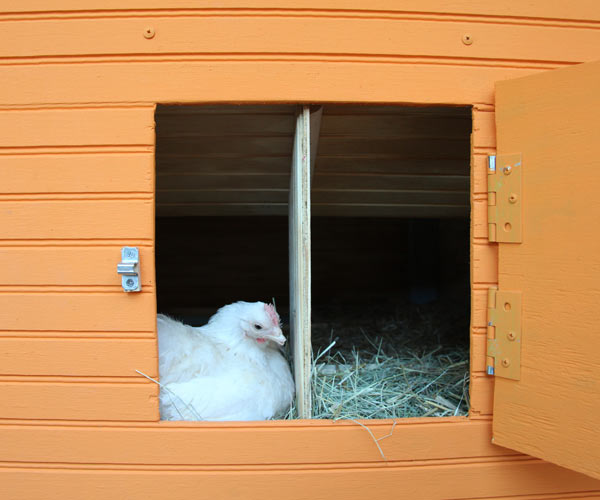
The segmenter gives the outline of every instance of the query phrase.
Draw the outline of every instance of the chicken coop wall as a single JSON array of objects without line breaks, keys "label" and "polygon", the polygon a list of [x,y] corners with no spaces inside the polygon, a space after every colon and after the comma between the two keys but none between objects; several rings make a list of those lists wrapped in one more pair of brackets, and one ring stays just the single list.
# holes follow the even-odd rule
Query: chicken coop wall
[{"label": "chicken coop wall", "polygon": [[[262,0],[248,10],[233,0],[222,2],[219,10],[206,3],[167,0],[106,2],[61,0],[42,4],[29,1],[2,5],[0,124],[0,370],[0,477],[4,498],[81,498],[126,497],[132,499],[189,498],[200,491],[215,498],[250,498],[313,497],[498,498],[502,497],[555,498],[600,498],[599,482],[490,443],[493,381],[485,376],[486,290],[497,281],[497,248],[487,242],[487,198],[486,155],[495,151],[494,82],[598,58],[600,12],[595,2],[517,3],[506,0],[461,3],[448,12],[448,3],[435,0],[402,3],[380,0],[373,3],[303,0],[290,7]],[[154,265],[154,112],[156,103],[333,102],[465,105],[473,107],[471,198],[471,410],[469,418],[404,420],[397,424],[392,437],[380,441],[385,462],[366,430],[352,422],[159,423],[157,388],[134,371],[157,376]],[[115,267],[123,245],[141,248],[143,291],[138,294],[123,294]],[[390,433],[392,422],[381,421],[368,425],[377,438]]]}]

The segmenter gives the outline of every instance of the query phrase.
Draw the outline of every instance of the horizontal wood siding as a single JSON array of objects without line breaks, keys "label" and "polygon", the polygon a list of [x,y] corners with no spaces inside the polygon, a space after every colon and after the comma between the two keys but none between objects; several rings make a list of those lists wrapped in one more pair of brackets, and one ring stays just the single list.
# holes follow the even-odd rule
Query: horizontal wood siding
[{"label": "horizontal wood siding", "polygon": [[156,343],[153,338],[141,339],[121,338],[117,340],[110,338],[23,338],[13,331],[13,337],[0,337],[0,375],[66,376],[127,377],[136,376],[136,369],[152,377],[156,376]]},{"label": "horizontal wood siding", "polygon": [[153,106],[146,106],[139,108],[103,108],[27,110],[0,111],[0,129],[3,133],[0,137],[0,147],[8,148],[50,146],[142,145],[151,146],[154,141]]},{"label": "horizontal wood siding", "polygon": [[[495,151],[494,82],[598,58],[600,10],[595,0],[564,2],[463,1],[423,0],[415,1],[301,0],[292,6],[273,0],[219,2],[180,0],[26,0],[3,4],[0,14],[0,419],[0,497],[17,500],[36,498],[74,498],[187,499],[203,495],[213,498],[331,498],[516,499],[600,498],[600,482],[491,444],[492,379],[484,373],[487,286],[497,283],[497,249],[487,243],[487,155]],[[135,373],[135,369],[156,377],[154,242],[154,104],[213,103],[267,104],[336,103],[455,105],[472,106],[471,185],[463,172],[464,163],[450,157],[434,164],[426,158],[394,161],[381,156],[370,173],[401,176],[417,190],[421,175],[449,174],[436,189],[443,189],[445,198],[422,195],[447,216],[458,195],[470,188],[472,309],[471,320],[471,410],[469,418],[401,421],[381,444],[384,460],[367,430],[351,422],[182,423],[158,423],[157,386]],[[372,200],[362,181],[380,182],[372,190],[403,187],[377,175],[356,181],[363,163],[343,158],[345,151],[357,151],[355,141],[333,136],[318,145],[328,156],[314,182],[314,198],[326,215],[329,192],[343,178],[351,184],[335,200],[348,195],[364,214]],[[272,213],[283,213],[286,189],[282,159],[267,156],[241,164],[228,156],[214,158],[208,168],[210,197],[224,168],[232,175],[247,172],[272,179]],[[168,126],[164,146],[173,156],[164,162],[163,181],[180,174],[193,184],[185,157],[224,144],[218,135],[196,143],[176,116],[162,116]],[[120,246],[138,245],[142,253],[142,294],[123,294],[116,271]],[[391,146],[373,142],[376,153],[427,152],[429,145],[418,137],[428,126],[419,119],[399,132],[409,139]],[[342,117],[330,126],[346,132],[353,128],[369,129],[366,117],[353,123]],[[368,423],[378,439],[391,432],[391,421]],[[289,139],[278,136],[266,153],[288,149]],[[458,130],[448,125],[438,133],[451,146]],[[289,118],[273,119],[266,131],[277,133]],[[246,206],[265,201],[247,194]],[[156,31],[152,39],[142,36],[148,26]],[[195,215],[207,214],[206,207],[196,206]],[[167,194],[166,201],[176,203],[176,194]],[[249,142],[260,153],[262,145]]]},{"label": "horizontal wood siding", "polygon": [[[63,463],[119,463],[124,464],[208,466],[218,464],[222,466],[249,465],[349,464],[358,463],[382,464],[381,456],[366,430],[350,422],[322,422],[318,421],[284,422],[272,422],[266,435],[259,425],[251,423],[228,424],[218,423],[193,424],[189,423],[163,422],[159,425],[146,424],[105,426],[86,424],[82,426],[67,422],[59,426],[44,424],[35,426],[9,423],[0,428],[0,437],[7,446],[6,460],[17,462],[40,462],[40,451],[48,462]],[[516,456],[514,452],[491,444],[491,423],[483,420],[469,421],[464,418],[440,420],[414,419],[399,422],[394,428],[393,439],[381,440],[381,446],[389,462],[488,458],[497,460]],[[392,422],[379,421],[368,424],[376,437],[390,433]],[[69,447],[58,446],[70,436],[73,442]],[[235,439],[231,439],[233,426]],[[18,448],[17,443],[26,444]]]},{"label": "horizontal wood siding", "polygon": [[[36,154],[35,150],[27,154],[0,154],[0,175],[3,179],[1,200],[20,194],[41,194],[48,196],[53,194],[104,193],[151,193],[153,189],[154,169],[154,156],[151,151],[137,151],[133,148],[123,148],[121,152],[106,152],[98,147],[95,151],[83,154],[72,151],[61,153]],[[118,123],[112,125],[119,127]],[[68,184],[64,179],[69,179]]]},{"label": "horizontal wood siding", "polygon": [[9,289],[0,294],[0,319],[3,329],[14,331],[93,331],[99,334],[106,331],[133,332],[137,331],[154,332],[155,299],[152,292],[142,292],[134,296],[122,294],[122,290],[98,291],[49,291],[39,290],[13,291]]},{"label": "horizontal wood siding", "polygon": [[[94,102],[132,103],[137,101],[171,103],[225,102],[292,102],[439,103],[468,105],[474,103],[493,103],[493,82],[501,79],[516,78],[556,67],[556,64],[509,64],[493,61],[481,66],[466,64],[459,58],[451,65],[444,59],[433,61],[426,58],[400,57],[395,62],[375,56],[291,57],[282,71],[281,56],[247,56],[240,60],[236,57],[222,57],[215,59],[200,55],[190,59],[149,61],[142,59],[97,61],[93,60],[71,63],[67,58],[43,65],[31,64],[0,65],[0,78],[3,82],[3,91],[0,95],[0,106],[13,105]],[[346,83],[361,81],[360,86]],[[76,69],[77,79],[71,77]],[[260,71],[255,67],[260,61]]]},{"label": "horizontal wood siding", "polygon": [[[555,466],[515,454],[490,443],[491,425],[488,421],[459,419],[440,421],[416,419],[398,423],[391,437],[380,442],[387,461],[383,461],[367,430],[350,422],[325,423],[315,422],[273,422],[267,430],[255,424],[148,424],[84,424],[39,425],[7,424],[0,427],[0,436],[7,449],[6,462],[0,465],[0,474],[11,498],[29,498],[39,496],[42,482],[66,498],[77,497],[71,485],[85,484],[92,498],[103,498],[118,487],[132,498],[162,498],[167,483],[171,498],[187,498],[193,490],[212,491],[218,499],[241,495],[245,498],[299,498],[289,484],[302,486],[302,497],[325,498],[324,493],[332,487],[346,498],[363,498],[370,493],[390,494],[402,486],[395,498],[424,498],[431,499],[501,497],[527,495],[531,498],[571,498],[571,491],[592,496],[599,494],[597,481]],[[392,422],[372,423],[370,427],[375,436],[381,437],[391,432]]]},{"label": "horizontal wood siding", "polygon": [[152,235],[154,206],[152,200],[152,194],[136,198],[132,196],[122,197],[106,197],[102,199],[57,199],[53,200],[39,199],[12,200],[0,202],[0,225],[3,229],[3,238],[7,240],[44,239],[72,240],[77,239],[97,239],[144,240],[151,241]]},{"label": "horizontal wood siding", "polygon": [[74,420],[109,420],[128,421],[151,420],[157,418],[156,403],[158,396],[158,385],[144,382],[78,380],[68,379],[30,381],[26,378],[21,380],[0,379],[0,413],[4,419],[40,419],[61,420],[66,418]]},{"label": "horizontal wood siding", "polygon": [[[10,286],[19,287],[23,291],[27,287],[35,287],[35,289],[65,287],[96,287],[106,291],[106,286],[118,292],[121,285],[121,277],[115,273],[116,264],[120,259],[121,247],[112,242],[95,241],[91,242],[54,242],[52,246],[41,240],[34,246],[26,246],[27,242],[20,241],[7,246],[0,246],[0,267],[3,271],[2,287]],[[140,268],[143,290],[154,286],[154,252],[149,242],[143,242],[145,246],[140,246]]]},{"label": "horizontal wood siding", "polygon": [[[0,189],[0,265],[2,272],[0,289],[0,419],[145,420],[157,418],[157,386],[136,373],[136,369],[153,376],[157,375],[156,364],[153,232],[154,196],[154,105],[92,107],[83,105],[75,107],[9,110],[0,111],[0,169],[3,179]],[[130,296],[122,292],[116,266],[120,259],[120,248],[125,245],[140,245],[143,293]]]},{"label": "horizontal wood siding", "polygon": [[[582,0],[566,5],[561,1],[550,2],[541,6],[535,3],[515,3],[511,0],[498,0],[489,3],[476,0],[463,0],[452,7],[452,11],[448,13],[448,3],[444,0],[430,0],[408,1],[400,5],[394,0],[377,0],[367,5],[360,0],[329,0],[325,3],[321,0],[303,0],[294,2],[294,7],[298,9],[325,9],[361,12],[386,12],[415,13],[421,17],[424,13],[441,14],[466,15],[514,17],[530,17],[540,20],[553,20],[600,21],[600,14],[594,0]],[[160,9],[189,9],[214,10],[214,4],[207,0],[87,0],[83,6],[79,0],[23,0],[19,5],[9,4],[2,10],[7,13],[67,13],[71,11],[80,12],[84,7],[87,12],[112,10],[113,11],[143,9],[153,10]],[[238,0],[222,0],[219,5],[220,9],[234,9],[238,11],[248,7],[266,10],[291,10],[279,0],[253,0],[251,5],[242,3]]]},{"label": "horizontal wood siding", "polygon": [[[492,20],[428,19],[426,15],[412,19],[390,13],[385,16],[338,16],[316,12],[308,16],[299,12],[283,17],[246,12],[227,16],[217,14],[189,13],[175,17],[141,16],[132,19],[122,18],[72,19],[67,23],[60,19],[38,19],[16,22],[5,22],[0,37],[0,57],[65,56],[95,56],[141,54],[186,54],[202,52],[208,54],[300,54],[331,55],[333,46],[337,54],[392,56],[418,54],[425,57],[453,57],[499,59],[507,60],[571,62],[574,56],[571,46],[579,46],[577,57],[584,61],[596,60],[596,48],[600,43],[600,31],[588,26],[538,26],[516,22],[506,23]],[[157,35],[148,40],[142,35],[146,26],[153,26]],[[472,46],[464,44],[461,37],[468,32],[473,40]],[[311,36],[304,36],[307,22],[311,27]],[[255,33],[260,25],[261,37]],[[80,40],[81,44],[73,44],[72,40]],[[550,35],[554,43],[547,43]],[[237,37],[228,36],[233,31]]]},{"label": "horizontal wood siding", "polygon": [[61,467],[55,468],[33,465],[0,469],[0,477],[10,498],[16,500],[35,498],[56,499],[75,498],[86,490],[86,498],[97,500],[127,494],[127,498],[134,500],[161,500],[166,492],[172,500],[185,500],[201,491],[211,492],[211,498],[226,500],[233,497],[249,499],[305,498],[326,499],[325,491],[333,490],[343,497],[350,500],[367,498],[375,492],[383,492],[381,485],[386,485],[386,493],[393,494],[395,498],[422,498],[440,500],[449,497],[467,499],[487,497],[491,490],[500,496],[533,495],[525,498],[542,499],[558,492],[589,492],[598,483],[584,476],[573,479],[567,470],[550,464],[533,461],[513,461],[401,466],[365,467],[360,464],[348,468],[303,466],[299,468],[245,469],[238,467],[234,469],[190,470],[164,467],[154,468]]}]

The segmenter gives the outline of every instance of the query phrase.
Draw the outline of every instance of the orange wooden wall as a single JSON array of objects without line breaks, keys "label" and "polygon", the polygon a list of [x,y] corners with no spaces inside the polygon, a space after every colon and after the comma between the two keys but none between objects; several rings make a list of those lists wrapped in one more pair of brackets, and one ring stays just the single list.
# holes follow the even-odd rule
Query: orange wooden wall
[{"label": "orange wooden wall", "polygon": [[[217,10],[207,1],[175,0],[26,0],[0,5],[0,436],[0,497],[9,499],[122,498],[134,499],[245,498],[459,498],[600,498],[599,481],[490,444],[493,381],[484,374],[487,286],[497,283],[497,248],[487,243],[486,155],[495,151],[494,82],[599,58],[600,6],[595,0],[518,2],[508,0],[452,2],[426,0],[361,2],[357,0],[221,1]],[[471,413],[469,418],[404,420],[381,445],[388,461],[384,462],[366,431],[353,423],[308,421],[228,424],[158,423],[157,387],[134,373],[136,369],[156,377],[154,253],[154,107],[157,102],[343,102],[473,105],[472,168],[472,302]],[[116,266],[123,244],[141,247],[143,293],[123,294]],[[389,420],[368,423],[378,437],[390,431]],[[143,36],[148,27],[156,33],[151,39]]]}]

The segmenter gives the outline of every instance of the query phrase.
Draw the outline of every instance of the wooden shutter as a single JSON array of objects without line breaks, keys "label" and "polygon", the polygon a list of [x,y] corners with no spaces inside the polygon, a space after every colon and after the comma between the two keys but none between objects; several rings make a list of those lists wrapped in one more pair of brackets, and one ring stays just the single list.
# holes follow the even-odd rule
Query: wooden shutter
[{"label": "wooden shutter", "polygon": [[522,243],[499,243],[499,291],[522,293],[520,380],[496,377],[495,388],[493,434],[495,443],[600,478],[600,237],[598,230],[600,219],[600,61],[571,67],[498,83],[496,88],[498,153],[497,168],[502,168],[502,158],[520,154],[522,162]]}]

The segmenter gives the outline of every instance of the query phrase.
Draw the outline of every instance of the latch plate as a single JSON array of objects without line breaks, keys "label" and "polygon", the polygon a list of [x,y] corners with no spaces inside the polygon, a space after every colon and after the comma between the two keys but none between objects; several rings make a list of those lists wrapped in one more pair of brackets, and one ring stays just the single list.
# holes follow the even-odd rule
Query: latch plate
[{"label": "latch plate", "polygon": [[500,291],[495,287],[491,287],[488,291],[488,316],[487,339],[487,374],[520,381],[521,349],[522,334],[521,327],[521,315],[522,295],[520,291]]},{"label": "latch plate", "polygon": [[488,219],[489,241],[494,242],[517,243],[522,242],[522,224],[521,220],[522,192],[521,180],[522,176],[522,162],[521,153],[488,157]]},{"label": "latch plate", "polygon": [[137,292],[141,291],[141,281],[139,267],[139,249],[136,247],[122,247],[121,252],[121,262],[117,264],[117,271],[122,277],[122,287],[125,292]]}]

